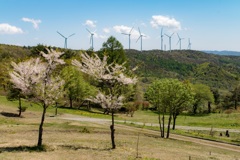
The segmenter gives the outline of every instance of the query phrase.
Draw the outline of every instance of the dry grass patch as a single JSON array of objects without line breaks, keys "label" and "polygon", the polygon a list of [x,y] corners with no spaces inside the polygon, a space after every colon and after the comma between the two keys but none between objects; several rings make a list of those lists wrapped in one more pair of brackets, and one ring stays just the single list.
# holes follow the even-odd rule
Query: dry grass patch
[{"label": "dry grass patch", "polygon": [[[109,160],[115,159],[118,160],[132,160],[136,158],[137,139],[139,130],[129,130],[125,129],[120,126],[116,126],[116,142],[117,148],[114,150],[111,149],[109,126],[97,123],[81,122],[63,120],[53,117],[47,117],[43,137],[44,148],[42,150],[35,147],[37,142],[38,126],[38,118],[12,118],[7,119],[12,121],[5,125],[1,123],[0,128],[1,135],[0,142],[0,159],[17,159],[22,160],[35,159],[56,159],[65,160],[69,159],[92,160],[100,159]],[[153,160],[158,159],[188,159],[190,155],[192,159],[235,159],[240,158],[239,153],[197,144],[191,142],[187,142],[170,139],[161,139],[156,135],[144,134],[140,133],[139,142],[139,156],[143,159]],[[0,116],[0,120],[7,118]]]}]

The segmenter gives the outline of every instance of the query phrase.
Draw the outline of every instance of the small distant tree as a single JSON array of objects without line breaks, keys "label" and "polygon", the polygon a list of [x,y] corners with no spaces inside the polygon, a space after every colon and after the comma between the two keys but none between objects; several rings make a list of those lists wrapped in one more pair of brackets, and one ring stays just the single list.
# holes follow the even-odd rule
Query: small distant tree
[{"label": "small distant tree", "polygon": [[122,88],[126,85],[135,84],[137,80],[135,77],[131,78],[132,77],[126,75],[126,69],[124,66],[124,64],[120,65],[116,63],[114,63],[108,64],[107,60],[108,58],[109,57],[105,56],[101,59],[96,55],[90,56],[86,53],[82,54],[82,62],[76,61],[78,60],[73,60],[72,63],[75,66],[83,72],[93,77],[99,82],[100,86],[99,93],[94,97],[89,98],[90,101],[100,104],[103,108],[107,109],[111,114],[112,119],[112,123],[110,126],[111,133],[112,149],[116,148],[114,137],[115,130],[114,125],[114,114],[123,104],[124,97],[122,93]]},{"label": "small distant tree", "polygon": [[139,108],[140,104],[136,101],[137,102],[128,102],[125,104],[127,115],[128,115],[129,113],[132,118],[133,116],[136,110],[137,111]]},{"label": "small distant tree", "polygon": [[22,111],[23,113],[26,109],[27,108],[23,108],[22,105],[22,98],[24,98],[24,96],[22,94],[20,89],[16,88],[14,88],[11,84],[8,88],[9,90],[7,95],[7,99],[11,101],[14,100],[18,100],[18,104],[19,112],[18,116],[21,117]]},{"label": "small distant tree", "polygon": [[36,103],[40,104],[43,108],[41,121],[39,127],[38,143],[37,144],[38,146],[42,146],[42,142],[43,126],[45,118],[46,111],[48,107],[55,104],[58,99],[62,96],[63,90],[63,86],[64,82],[58,75],[54,75],[54,71],[59,64],[64,64],[63,60],[59,59],[63,53],[52,50],[47,49],[48,53],[40,52],[44,59],[43,61],[39,58],[31,59],[24,62],[16,63],[12,62],[13,69],[10,73],[10,79],[14,86],[16,88],[20,89],[22,94],[26,96],[27,99],[31,100]]},{"label": "small distant tree", "polygon": [[[192,113],[195,114],[197,113],[197,109],[198,109],[200,105],[202,105],[206,103],[208,103],[208,108],[212,106],[209,106],[209,103],[213,103],[214,101],[214,97],[209,86],[202,84],[194,84],[193,86],[193,90],[195,94],[194,97],[194,101],[193,106]],[[211,108],[209,109],[208,110],[208,111],[212,109]]]}]

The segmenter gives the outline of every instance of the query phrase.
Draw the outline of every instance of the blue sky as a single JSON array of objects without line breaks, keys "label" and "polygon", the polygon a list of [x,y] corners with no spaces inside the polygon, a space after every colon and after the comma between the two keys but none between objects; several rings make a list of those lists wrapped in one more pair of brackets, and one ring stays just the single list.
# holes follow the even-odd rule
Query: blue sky
[{"label": "blue sky", "polygon": [[[143,35],[143,50],[161,49],[161,27],[165,35],[174,33],[171,43],[172,49],[179,49],[177,32],[182,39],[181,48],[185,50],[188,46],[188,39],[190,38],[191,44],[191,48],[195,50],[225,50],[240,51],[240,0],[0,0],[0,44],[9,44],[25,46],[33,46],[41,44],[60,47],[64,47],[64,38],[59,35],[57,31],[67,37],[74,33],[76,34],[68,39],[68,48],[75,49],[90,49],[90,35],[85,28],[87,28],[94,33],[94,50],[99,50],[108,37],[112,35],[118,39],[127,50],[128,46],[128,36],[120,33],[129,33],[132,27],[134,27],[131,33],[131,48],[140,50],[140,41],[136,42],[139,36],[138,27]],[[169,40],[167,36],[163,36],[163,43],[169,50]]]}]

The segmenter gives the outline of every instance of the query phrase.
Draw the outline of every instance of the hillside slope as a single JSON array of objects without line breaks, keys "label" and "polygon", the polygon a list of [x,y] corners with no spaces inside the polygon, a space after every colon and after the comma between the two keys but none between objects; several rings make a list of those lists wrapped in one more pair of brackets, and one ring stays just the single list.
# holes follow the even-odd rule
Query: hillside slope
[{"label": "hillside slope", "polygon": [[[138,65],[139,69],[137,71],[138,76],[141,77],[144,82],[157,78],[177,78],[183,80],[188,80],[193,83],[201,83],[209,85],[211,87],[218,88],[226,90],[231,90],[238,85],[239,81],[240,73],[240,56],[228,56],[212,54],[205,53],[200,51],[186,50],[174,50],[171,52],[167,51],[153,50],[145,51],[141,52],[136,50],[125,50],[129,62],[132,67]],[[32,55],[33,47],[23,47],[10,45],[0,44],[0,80],[3,82],[6,77],[8,68],[6,68],[12,60],[17,61],[24,59]],[[80,53],[76,51],[76,54]]]},{"label": "hillside slope", "polygon": [[238,84],[240,73],[240,56],[225,56],[210,54],[205,53],[200,51],[186,50],[175,50],[171,52],[167,51],[153,50],[140,52],[135,50],[126,50],[127,57],[129,58],[130,65],[134,66],[136,65],[140,66],[137,72],[141,77],[145,77],[172,78],[176,78],[184,80],[189,80],[193,83],[201,83],[209,85],[210,87],[226,89],[230,90]]}]

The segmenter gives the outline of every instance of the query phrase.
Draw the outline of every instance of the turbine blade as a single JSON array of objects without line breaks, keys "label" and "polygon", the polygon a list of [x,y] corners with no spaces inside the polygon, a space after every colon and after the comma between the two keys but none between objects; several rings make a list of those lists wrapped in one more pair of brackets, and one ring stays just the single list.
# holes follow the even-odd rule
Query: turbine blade
[{"label": "turbine blade", "polygon": [[134,27],[133,26],[129,33],[130,35],[132,31]]},{"label": "turbine blade", "polygon": [[91,31],[86,28],[87,31],[91,34],[92,34]]},{"label": "turbine blade", "polygon": [[125,33],[121,33],[121,34],[128,35],[130,34]]},{"label": "turbine blade", "polygon": [[179,44],[180,40],[179,38],[179,40],[176,45]]},{"label": "turbine blade", "polygon": [[69,36],[68,37],[68,38],[76,34],[74,33]]},{"label": "turbine blade", "polygon": [[138,42],[138,41],[141,37],[140,35],[136,42]]},{"label": "turbine blade", "polygon": [[178,33],[177,34],[178,38],[181,39]]},{"label": "turbine blade", "polygon": [[140,36],[141,34],[141,32],[139,26],[138,28]]},{"label": "turbine blade", "polygon": [[173,34],[169,37],[172,37],[174,33],[171,33]]},{"label": "turbine blade", "polygon": [[166,34],[165,35],[170,38],[170,36]]},{"label": "turbine blade", "polygon": [[61,34],[61,33],[57,31],[57,33],[63,37],[63,38],[67,38]]}]

